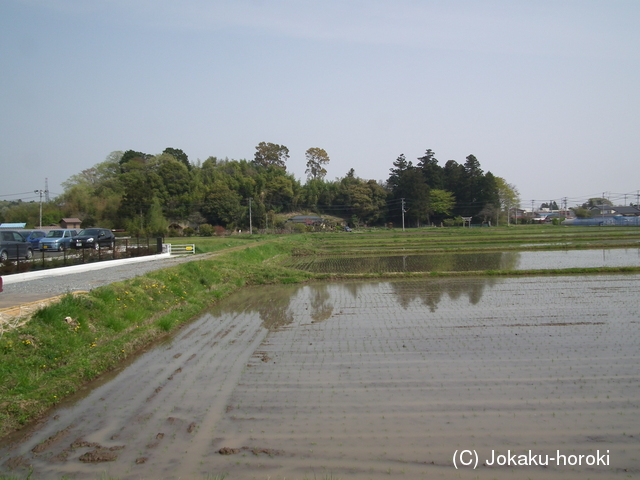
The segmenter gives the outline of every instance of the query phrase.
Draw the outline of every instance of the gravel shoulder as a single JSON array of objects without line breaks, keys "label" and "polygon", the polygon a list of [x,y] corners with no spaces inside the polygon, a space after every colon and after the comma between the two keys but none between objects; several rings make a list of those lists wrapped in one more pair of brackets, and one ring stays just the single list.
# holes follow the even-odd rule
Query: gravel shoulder
[{"label": "gravel shoulder", "polygon": [[64,274],[64,268],[52,270],[50,277],[39,278],[12,283],[7,283],[5,278],[5,284],[0,295],[0,310],[38,301],[76,291],[89,291],[95,288],[142,275],[151,271],[167,268],[182,263],[210,258],[211,254],[196,255],[166,258],[152,258],[147,262],[130,263],[122,262],[106,268],[97,268],[79,272],[69,270],[69,274]]}]

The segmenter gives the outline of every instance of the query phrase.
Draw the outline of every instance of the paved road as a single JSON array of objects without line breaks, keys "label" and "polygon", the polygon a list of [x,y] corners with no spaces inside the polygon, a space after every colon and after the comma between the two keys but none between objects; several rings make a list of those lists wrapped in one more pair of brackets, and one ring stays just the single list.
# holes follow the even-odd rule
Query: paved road
[{"label": "paved road", "polygon": [[177,264],[209,257],[209,254],[175,257],[169,257],[165,255],[157,255],[132,259],[115,260],[70,267],[64,267],[40,272],[3,276],[4,290],[0,295],[0,310],[53,297],[75,291],[88,291],[97,287],[135,277],[150,271],[169,267]]}]

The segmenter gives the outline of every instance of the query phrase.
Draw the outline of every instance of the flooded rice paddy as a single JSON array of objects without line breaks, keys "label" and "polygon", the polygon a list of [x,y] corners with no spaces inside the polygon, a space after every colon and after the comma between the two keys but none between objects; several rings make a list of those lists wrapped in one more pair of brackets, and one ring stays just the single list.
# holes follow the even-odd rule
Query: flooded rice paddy
[{"label": "flooded rice paddy", "polygon": [[435,253],[420,255],[360,256],[352,257],[341,256],[292,258],[287,261],[285,265],[317,273],[377,273],[400,272],[428,272],[432,271],[447,272],[497,270],[514,270],[615,267],[640,266],[640,249],[595,249],[589,250],[502,252],[450,253]]},{"label": "flooded rice paddy", "polygon": [[[227,472],[229,479],[476,479],[608,479],[640,476],[640,296],[640,274],[525,278],[443,278],[377,282],[361,281],[247,289],[216,306],[164,343],[149,350],[108,381],[50,415],[22,441],[0,448],[0,472],[25,476],[31,464],[34,478],[203,479]],[[454,452],[466,451],[456,462],[479,460],[476,470],[454,468]],[[549,465],[489,465],[493,460],[510,463],[511,454],[515,463],[526,458]],[[559,454],[566,457],[564,466],[554,460]]]}]

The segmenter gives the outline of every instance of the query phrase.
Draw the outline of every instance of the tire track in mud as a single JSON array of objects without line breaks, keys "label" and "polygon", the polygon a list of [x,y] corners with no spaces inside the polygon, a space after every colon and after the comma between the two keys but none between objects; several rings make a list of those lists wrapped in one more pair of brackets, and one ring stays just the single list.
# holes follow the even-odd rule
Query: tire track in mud
[{"label": "tire track in mud", "polygon": [[216,317],[205,314],[169,341],[148,351],[112,379],[72,405],[52,413],[43,426],[26,441],[0,450],[0,469],[27,468],[32,465],[39,478],[58,478],[63,475],[97,479],[107,468],[109,474],[123,479],[133,475],[148,478],[164,478],[167,470],[189,474],[202,456],[209,454],[216,424],[223,414],[244,367],[267,334],[257,314],[239,314]]}]

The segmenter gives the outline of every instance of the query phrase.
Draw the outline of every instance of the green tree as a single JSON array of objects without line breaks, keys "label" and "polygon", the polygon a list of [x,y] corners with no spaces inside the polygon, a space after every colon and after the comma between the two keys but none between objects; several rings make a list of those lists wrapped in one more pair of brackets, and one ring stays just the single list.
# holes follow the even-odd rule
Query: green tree
[{"label": "green tree", "polygon": [[312,147],[307,150],[305,154],[307,160],[305,173],[306,173],[309,180],[323,179],[326,175],[327,172],[324,166],[330,162],[330,158],[325,150],[317,147]]},{"label": "green tree", "polygon": [[154,237],[164,236],[167,231],[169,223],[164,216],[160,200],[156,196],[149,210],[147,224],[145,233]]},{"label": "green tree", "polygon": [[605,198],[595,197],[596,198],[591,198],[586,202],[582,204],[582,208],[589,209],[590,209],[597,206],[613,206],[612,202]]},{"label": "green tree", "polygon": [[145,156],[145,158],[139,157],[134,157],[127,162],[121,165],[122,172],[120,178],[124,186],[124,194],[118,210],[118,226],[127,220],[136,219],[135,225],[141,231],[145,230],[145,222],[148,218],[148,214],[154,199],[162,190],[162,180],[157,172],[158,165],[154,157]]},{"label": "green tree", "polygon": [[[406,207],[405,221],[413,222],[417,227],[423,222],[428,222],[430,213],[429,200],[429,193],[430,189],[426,182],[421,169],[416,167],[401,154],[393,164],[387,184],[391,191],[391,196],[396,205],[400,205],[403,200]],[[402,215],[402,208],[397,208],[392,216],[393,220],[397,222]]]},{"label": "green tree", "polygon": [[231,189],[223,181],[218,181],[210,187],[208,192],[205,197],[205,203],[202,208],[202,212],[210,224],[215,225],[221,225],[226,227],[235,226],[243,215],[240,195]]},{"label": "green tree", "polygon": [[381,220],[384,216],[385,212],[387,192],[383,187],[373,180],[364,180],[354,176],[347,176],[339,181],[334,207],[338,205],[342,207],[343,216],[351,215],[351,217],[356,217],[362,222],[366,224],[373,224]]},{"label": "green tree", "polygon": [[276,167],[285,170],[286,168],[286,162],[289,158],[289,149],[285,146],[272,143],[260,142],[256,147],[256,152],[254,156],[254,164],[261,167]]},{"label": "green tree", "polygon": [[118,224],[118,211],[124,192],[124,185],[121,178],[121,167],[120,163],[123,153],[119,151],[114,151],[109,154],[105,160],[70,177],[67,181],[63,182],[64,193],[57,198],[55,202],[66,217],[77,217],[83,220],[83,225],[92,226],[98,225],[106,227],[112,227]]},{"label": "green tree", "polygon": [[444,186],[444,175],[442,167],[438,166],[438,161],[435,157],[435,153],[431,149],[427,149],[424,156],[418,158],[418,162],[417,167],[421,169],[427,185],[433,189],[442,189]]},{"label": "green tree", "polygon": [[429,221],[431,211],[430,206],[430,189],[424,180],[422,172],[417,167],[411,167],[405,173],[401,179],[398,194],[402,194],[402,197],[406,199],[406,212],[405,217],[408,222],[412,222],[417,226]]},{"label": "green tree", "polygon": [[121,166],[126,164],[133,160],[145,163],[153,156],[148,154],[131,150],[126,150],[119,159],[119,163]]},{"label": "green tree", "polygon": [[456,197],[458,202],[460,202],[459,196],[461,192],[465,187],[464,181],[465,179],[465,167],[454,160],[448,160],[443,169],[444,185],[444,189],[453,193]]},{"label": "green tree", "polygon": [[192,166],[188,159],[187,155],[184,151],[180,149],[176,149],[168,147],[161,153],[170,155],[180,162],[186,166],[188,170],[191,170]]},{"label": "green tree", "polygon": [[574,213],[574,215],[578,218],[589,218],[593,216],[593,212],[590,210],[581,206],[575,206],[577,207],[572,207],[571,209]]},{"label": "green tree", "polygon": [[479,188],[477,200],[478,203],[481,207],[478,216],[482,216],[483,222],[495,221],[497,224],[500,207],[500,200],[495,176],[490,172],[488,172],[479,179]]},{"label": "green tree", "polygon": [[496,184],[499,200],[500,213],[501,217],[505,216],[510,219],[510,212],[512,209],[516,209],[520,207],[520,198],[518,190],[516,186],[508,183],[503,177],[495,177]]},{"label": "green tree", "polygon": [[430,189],[430,208],[433,217],[432,220],[441,220],[450,215],[454,208],[456,203],[455,198],[452,193],[441,189]]},{"label": "green tree", "polygon": [[157,193],[161,199],[165,216],[177,220],[181,220],[187,218],[191,211],[190,203],[192,199],[191,193],[191,189],[193,185],[191,173],[184,163],[177,160],[171,155],[163,154],[158,157],[158,164],[157,173],[162,183],[162,187]]}]

